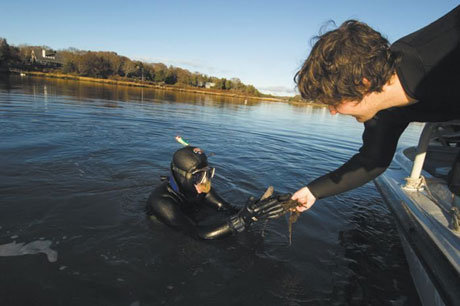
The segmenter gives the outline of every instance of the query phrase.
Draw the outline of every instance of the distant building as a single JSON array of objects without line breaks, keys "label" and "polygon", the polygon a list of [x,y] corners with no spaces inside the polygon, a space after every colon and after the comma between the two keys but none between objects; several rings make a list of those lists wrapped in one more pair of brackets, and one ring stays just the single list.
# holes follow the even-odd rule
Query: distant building
[{"label": "distant building", "polygon": [[216,84],[213,82],[206,82],[205,84],[205,88],[209,88],[207,89],[215,87]]},{"label": "distant building", "polygon": [[42,48],[33,48],[31,51],[30,58],[30,62],[34,64],[38,64],[50,67],[56,68],[62,66],[62,60],[60,56],[56,51],[48,49]]}]

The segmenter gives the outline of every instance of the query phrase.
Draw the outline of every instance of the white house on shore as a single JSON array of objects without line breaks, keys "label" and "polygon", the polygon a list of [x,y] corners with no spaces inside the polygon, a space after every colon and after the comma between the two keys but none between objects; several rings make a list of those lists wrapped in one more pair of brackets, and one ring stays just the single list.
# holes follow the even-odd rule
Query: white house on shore
[{"label": "white house on shore", "polygon": [[48,66],[53,67],[58,67],[62,66],[62,62],[58,52],[54,51],[54,50],[42,48],[33,48],[31,51],[30,58],[30,62],[34,64],[39,64]]},{"label": "white house on shore", "polygon": [[205,84],[205,88],[209,88],[207,89],[215,87],[216,84],[213,82],[206,82]]}]

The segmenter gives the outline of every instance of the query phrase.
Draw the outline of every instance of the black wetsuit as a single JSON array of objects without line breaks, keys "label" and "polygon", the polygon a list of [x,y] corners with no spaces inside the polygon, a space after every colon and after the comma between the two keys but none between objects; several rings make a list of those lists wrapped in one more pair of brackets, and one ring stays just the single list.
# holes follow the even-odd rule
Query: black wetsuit
[{"label": "black wetsuit", "polygon": [[317,199],[333,195],[361,186],[381,174],[391,163],[400,136],[410,122],[431,122],[446,121],[460,118],[460,5],[446,15],[429,25],[415,32],[396,41],[391,47],[392,52],[399,54],[401,61],[397,64],[396,71],[406,93],[418,102],[406,107],[385,109],[379,112],[370,120],[364,123],[365,129],[362,136],[363,144],[358,153],[338,169],[319,178],[308,184],[309,189]]},{"label": "black wetsuit", "polygon": [[225,201],[212,189],[208,194],[201,194],[191,199],[187,197],[172,187],[173,182],[165,181],[152,192],[147,203],[147,215],[154,216],[164,223],[177,229],[197,237],[204,239],[214,239],[224,237],[237,232],[231,225],[230,216],[237,213],[238,209]]}]

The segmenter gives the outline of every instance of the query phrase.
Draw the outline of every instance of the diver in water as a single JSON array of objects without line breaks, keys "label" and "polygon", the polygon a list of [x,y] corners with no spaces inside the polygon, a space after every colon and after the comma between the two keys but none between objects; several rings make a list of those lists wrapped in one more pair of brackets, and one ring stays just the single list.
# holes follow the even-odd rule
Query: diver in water
[{"label": "diver in water", "polygon": [[[216,168],[209,167],[206,154],[199,147],[187,146],[174,153],[171,165],[171,176],[167,177],[151,194],[147,203],[147,214],[152,218],[156,218],[168,225],[203,239],[214,239],[223,237],[243,231],[253,223],[262,220],[276,218],[286,213],[280,203],[288,199],[291,195],[272,196],[262,200],[249,199],[247,204],[241,209],[226,202],[211,187],[211,182]],[[216,214],[216,210],[224,218],[210,223],[211,216]]]}]

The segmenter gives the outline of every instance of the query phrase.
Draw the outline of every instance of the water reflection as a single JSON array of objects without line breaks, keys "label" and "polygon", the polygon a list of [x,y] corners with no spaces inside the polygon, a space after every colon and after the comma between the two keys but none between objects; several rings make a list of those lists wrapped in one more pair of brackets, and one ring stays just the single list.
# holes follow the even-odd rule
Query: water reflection
[{"label": "water reflection", "polygon": [[10,76],[8,74],[0,73],[0,89],[8,91],[9,90],[13,87],[11,87]]},{"label": "water reflection", "polygon": [[[2,84],[6,90],[9,79],[13,79],[17,82],[22,84],[26,88],[33,88],[31,94],[35,95],[40,94],[44,95],[63,96],[68,96],[81,100],[102,99],[112,101],[120,101],[127,102],[131,101],[148,102],[176,102],[196,104],[204,106],[217,105],[225,105],[229,106],[235,104],[258,105],[262,101],[253,100],[240,97],[236,97],[213,95],[166,90],[120,85],[116,85],[68,80],[37,77],[20,77],[16,75],[7,76],[3,74]],[[51,93],[47,85],[53,90]]]},{"label": "water reflection", "polygon": [[351,273],[348,273],[348,278],[341,292],[337,292],[345,300],[347,305],[416,305],[420,304],[410,274],[402,274],[398,272],[405,263],[400,260],[405,257],[399,239],[394,220],[380,197],[371,197],[367,199],[358,199],[345,196],[346,200],[350,201],[349,223],[351,228],[339,232],[340,245],[344,248],[344,259]]}]

